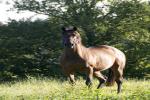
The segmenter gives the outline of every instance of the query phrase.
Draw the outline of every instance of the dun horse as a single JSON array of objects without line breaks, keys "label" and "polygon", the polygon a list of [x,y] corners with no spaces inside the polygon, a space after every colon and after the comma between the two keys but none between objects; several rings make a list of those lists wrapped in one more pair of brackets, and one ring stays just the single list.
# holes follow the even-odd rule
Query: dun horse
[{"label": "dun horse", "polygon": [[[74,77],[74,73],[77,71],[83,71],[87,73],[86,85],[90,86],[92,84],[92,80],[93,76],[97,78],[99,80],[99,84],[97,88],[100,88],[106,81],[108,86],[113,85],[113,84],[116,80],[117,86],[117,92],[119,93],[121,92],[121,88],[123,77],[123,70],[125,66],[126,58],[123,52],[115,48],[110,46],[104,45],[93,47],[88,47],[90,48],[85,47],[82,43],[80,34],[77,32],[77,28],[76,27],[68,28],[64,28],[63,26],[62,31],[63,41],[64,47],[64,51],[60,59],[60,63],[62,67],[64,74],[68,76],[71,82],[73,83],[75,82]],[[108,79],[107,79],[99,72],[107,69],[109,69],[109,72]]]}]

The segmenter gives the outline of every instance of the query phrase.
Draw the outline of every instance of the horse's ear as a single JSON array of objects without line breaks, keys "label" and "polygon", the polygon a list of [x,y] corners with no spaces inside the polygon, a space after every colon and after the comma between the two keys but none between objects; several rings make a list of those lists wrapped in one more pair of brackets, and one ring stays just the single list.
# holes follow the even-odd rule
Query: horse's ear
[{"label": "horse's ear", "polygon": [[63,30],[61,31],[66,31],[66,28],[64,27],[60,28]]},{"label": "horse's ear", "polygon": [[73,27],[73,30],[76,31],[77,29],[77,27]]}]

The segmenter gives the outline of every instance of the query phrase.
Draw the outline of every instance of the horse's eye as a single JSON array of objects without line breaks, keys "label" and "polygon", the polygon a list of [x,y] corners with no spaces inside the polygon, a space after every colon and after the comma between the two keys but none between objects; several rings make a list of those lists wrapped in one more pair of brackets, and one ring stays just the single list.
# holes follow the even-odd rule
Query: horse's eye
[{"label": "horse's eye", "polygon": [[63,34],[65,37],[66,33],[67,32],[62,32],[62,36]]}]

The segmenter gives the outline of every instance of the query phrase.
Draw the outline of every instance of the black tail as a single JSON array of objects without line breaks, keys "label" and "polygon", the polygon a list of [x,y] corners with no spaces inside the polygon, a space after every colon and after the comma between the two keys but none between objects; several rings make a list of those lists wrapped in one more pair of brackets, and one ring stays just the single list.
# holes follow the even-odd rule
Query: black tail
[{"label": "black tail", "polygon": [[106,82],[106,86],[113,86],[115,82],[115,76],[111,68],[110,67],[108,74],[108,78]]}]

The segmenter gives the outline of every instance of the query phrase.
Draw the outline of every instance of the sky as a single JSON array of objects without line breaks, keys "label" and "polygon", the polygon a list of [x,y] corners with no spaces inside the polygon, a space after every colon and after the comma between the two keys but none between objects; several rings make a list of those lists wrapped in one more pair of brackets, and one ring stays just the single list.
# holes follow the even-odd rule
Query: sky
[{"label": "sky", "polygon": [[[19,12],[21,13],[17,13],[17,11],[13,11],[9,10],[13,7],[14,2],[13,4],[13,0],[0,0],[0,22],[1,22],[5,24],[11,20],[9,19],[14,20],[26,19],[31,18],[31,20],[40,19],[45,19],[49,17],[45,15],[42,15],[38,14],[38,15],[33,12],[25,11]],[[150,0],[140,0],[143,1],[150,1]]]},{"label": "sky", "polygon": [[0,22],[4,23],[5,24],[11,20],[9,19],[14,20],[18,20],[22,19],[33,18],[30,20],[34,20],[39,18],[41,19],[45,19],[48,17],[46,15],[42,15],[38,14],[38,15],[33,12],[25,11],[23,11],[19,13],[16,12],[18,11],[13,11],[9,10],[13,7],[13,0],[0,0]]}]

